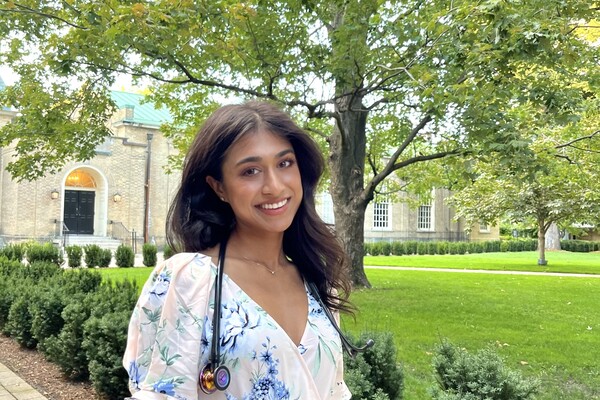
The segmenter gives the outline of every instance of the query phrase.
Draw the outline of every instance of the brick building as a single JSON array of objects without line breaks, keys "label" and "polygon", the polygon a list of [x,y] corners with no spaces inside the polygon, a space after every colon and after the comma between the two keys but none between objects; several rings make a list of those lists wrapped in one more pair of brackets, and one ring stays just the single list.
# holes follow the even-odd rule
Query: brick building
[{"label": "brick building", "polygon": [[[156,109],[149,103],[141,103],[143,95],[114,91],[112,96],[119,109],[108,123],[113,135],[96,148],[96,156],[89,161],[68,163],[59,173],[46,176],[32,182],[15,182],[5,168],[15,152],[11,147],[1,148],[0,160],[0,240],[7,242],[32,239],[59,241],[63,244],[99,242],[107,247],[115,247],[115,240],[138,245],[146,240],[161,245],[164,241],[164,226],[169,205],[179,182],[179,175],[167,175],[164,170],[168,157],[175,152],[169,141],[160,132],[160,125],[171,118],[165,109]],[[17,112],[5,108],[0,111],[0,126],[10,122]]]}]

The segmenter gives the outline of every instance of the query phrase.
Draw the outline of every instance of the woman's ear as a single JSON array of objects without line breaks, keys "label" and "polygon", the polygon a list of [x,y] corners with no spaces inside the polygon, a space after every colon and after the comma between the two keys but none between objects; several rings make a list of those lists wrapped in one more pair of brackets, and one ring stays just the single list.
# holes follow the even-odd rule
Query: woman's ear
[{"label": "woman's ear", "polygon": [[210,186],[215,193],[222,201],[226,201],[225,197],[225,193],[223,189],[222,183],[211,176],[207,176],[206,179],[207,184]]}]

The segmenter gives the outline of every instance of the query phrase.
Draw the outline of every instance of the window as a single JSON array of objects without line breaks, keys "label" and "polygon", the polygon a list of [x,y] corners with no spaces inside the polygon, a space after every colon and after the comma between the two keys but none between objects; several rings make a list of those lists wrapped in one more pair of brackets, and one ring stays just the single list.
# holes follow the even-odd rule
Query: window
[{"label": "window", "polygon": [[433,230],[433,226],[432,222],[433,218],[432,213],[432,203],[430,199],[428,202],[419,206],[418,211],[418,216],[417,229],[423,231],[429,231]]},{"label": "window", "polygon": [[386,230],[391,228],[390,219],[390,204],[387,200],[383,202],[377,202],[373,204],[373,229],[382,230]]},{"label": "window", "polygon": [[316,195],[316,210],[319,215],[324,222],[328,224],[334,224],[335,222],[334,214],[332,196],[328,193],[320,193]]},{"label": "window", "polygon": [[483,233],[488,233],[490,232],[490,228],[488,224],[482,221],[479,221],[479,231]]},{"label": "window", "polygon": [[93,188],[97,187],[94,178],[85,171],[80,169],[76,169],[69,174],[66,179],[65,186],[72,187]]}]

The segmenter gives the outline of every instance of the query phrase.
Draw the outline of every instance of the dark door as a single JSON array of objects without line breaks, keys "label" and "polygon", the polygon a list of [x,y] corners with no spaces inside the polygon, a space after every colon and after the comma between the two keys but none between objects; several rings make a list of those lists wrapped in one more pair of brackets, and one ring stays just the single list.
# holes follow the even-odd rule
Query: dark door
[{"label": "dark door", "polygon": [[64,198],[64,222],[69,231],[67,232],[70,234],[93,234],[93,231],[95,192],[89,191],[66,190]]}]

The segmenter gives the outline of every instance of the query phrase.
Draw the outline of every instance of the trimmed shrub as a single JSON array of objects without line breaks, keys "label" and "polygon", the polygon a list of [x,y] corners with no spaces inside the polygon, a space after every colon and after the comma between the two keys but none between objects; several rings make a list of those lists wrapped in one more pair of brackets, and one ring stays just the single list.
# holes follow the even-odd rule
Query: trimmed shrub
[{"label": "trimmed shrub", "polygon": [[31,334],[38,344],[38,348],[43,351],[45,340],[50,337],[59,334],[64,324],[61,314],[64,307],[64,299],[61,293],[61,288],[55,283],[59,281],[57,279],[42,289],[37,291],[37,295],[32,300],[29,306],[29,310],[31,317]]},{"label": "trimmed shrub", "polygon": [[116,265],[123,268],[128,267],[133,267],[135,260],[135,255],[132,248],[128,246],[122,244],[118,246],[118,247],[115,253],[115,257]]},{"label": "trimmed shrub", "polygon": [[153,244],[149,243],[144,243],[142,248],[143,258],[143,264],[147,267],[152,267],[156,266],[157,262],[157,246]]},{"label": "trimmed shrub", "polygon": [[[165,244],[164,248],[163,249],[163,256],[164,260],[165,260],[171,257],[175,254],[176,254],[175,250],[171,248],[168,244]],[[364,254],[366,255],[366,251]]]},{"label": "trimmed shrub", "polygon": [[369,339],[373,339],[375,343],[373,347],[357,355],[354,359],[345,355],[345,380],[352,394],[354,399],[367,400],[396,400],[402,398],[403,384],[403,373],[396,361],[396,349],[393,340],[393,335],[389,332],[363,332],[357,341],[351,339],[354,343],[362,345]]},{"label": "trimmed shrub", "polygon": [[391,255],[392,251],[392,247],[391,243],[387,241],[383,241],[382,243],[381,241],[382,255],[388,256]]},{"label": "trimmed shrub", "polygon": [[75,245],[70,246],[66,246],[65,250],[67,255],[69,267],[74,268],[81,267],[82,263],[83,249],[82,247]]},{"label": "trimmed shrub", "polygon": [[21,287],[19,294],[15,298],[11,305],[8,316],[6,327],[7,332],[21,345],[28,348],[33,348],[38,344],[31,332],[32,318],[29,309],[30,298],[32,293],[24,287]]},{"label": "trimmed shrub", "polygon": [[88,300],[93,294],[81,295],[81,294],[72,298],[70,303],[66,305],[61,314],[64,321],[64,326],[58,335],[49,337],[45,340],[44,349],[48,359],[58,365],[62,372],[72,379],[87,379],[89,374],[87,358],[86,354],[82,347],[84,324],[90,316],[90,301]]},{"label": "trimmed shrub", "polygon": [[98,245],[93,244],[84,246],[85,256],[85,263],[88,268],[93,268],[100,265],[102,249]]},{"label": "trimmed shrub", "polygon": [[39,244],[41,243],[32,243],[27,245],[26,252],[25,256],[30,264],[40,261],[53,263],[57,265],[61,265],[64,261],[64,260],[58,248],[49,243]]},{"label": "trimmed shrub", "polygon": [[417,246],[417,250],[416,254],[420,255],[424,255],[428,253],[428,247],[427,242],[418,242]]},{"label": "trimmed shrub", "polygon": [[25,245],[21,243],[14,243],[8,245],[2,249],[0,249],[0,254],[6,256],[9,260],[21,262],[25,254]]},{"label": "trimmed shrub", "polygon": [[391,250],[393,255],[401,255],[405,254],[405,247],[403,242],[396,241],[392,243],[392,250]]},{"label": "trimmed shrub", "polygon": [[533,379],[523,378],[519,372],[508,369],[494,349],[490,347],[471,354],[464,350],[456,347],[447,341],[443,341],[436,349],[436,353],[433,359],[433,366],[438,385],[430,390],[433,400],[524,400],[531,399],[539,391],[539,382]]},{"label": "trimmed shrub", "polygon": [[110,249],[102,249],[100,250],[98,266],[101,268],[106,268],[109,266],[112,259],[112,253]]},{"label": "trimmed shrub", "polygon": [[97,392],[105,395],[110,399],[122,399],[129,396],[127,371],[122,367],[122,355],[125,350],[127,338],[126,334],[131,313],[130,311],[119,311],[109,313],[102,316],[94,316],[87,320],[84,326],[84,337],[82,346],[89,361],[88,365],[90,381]]}]

